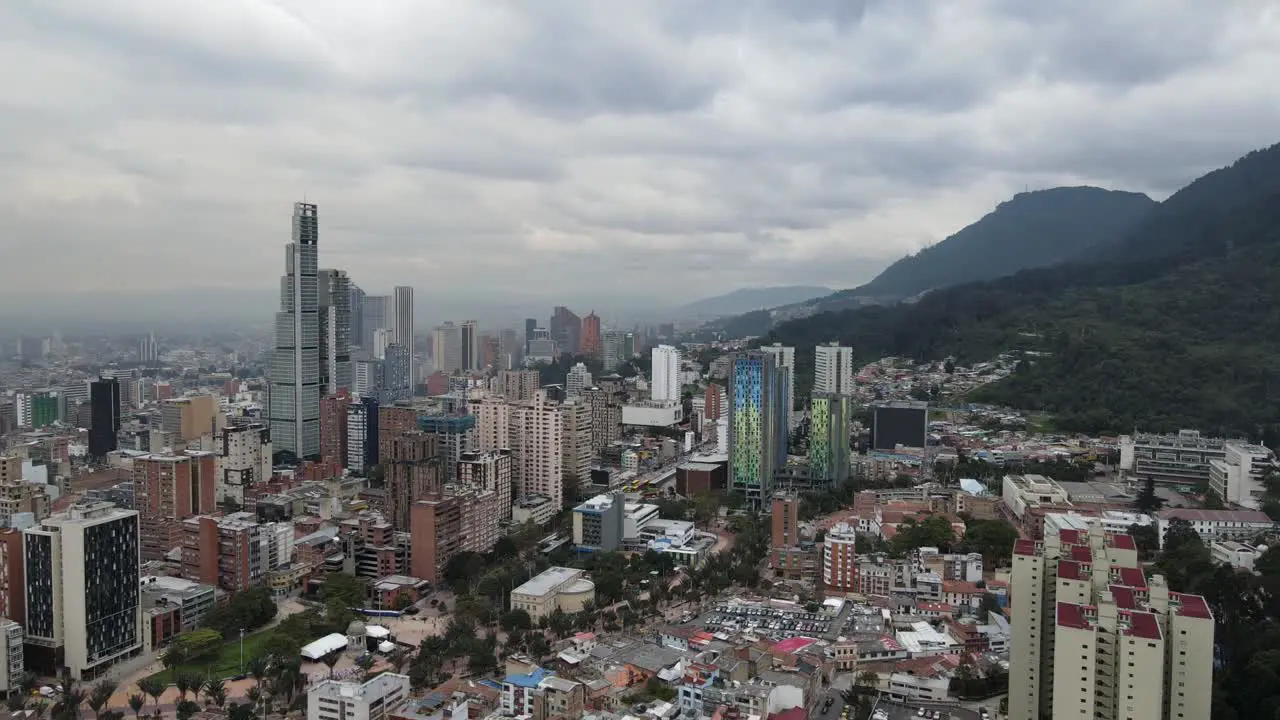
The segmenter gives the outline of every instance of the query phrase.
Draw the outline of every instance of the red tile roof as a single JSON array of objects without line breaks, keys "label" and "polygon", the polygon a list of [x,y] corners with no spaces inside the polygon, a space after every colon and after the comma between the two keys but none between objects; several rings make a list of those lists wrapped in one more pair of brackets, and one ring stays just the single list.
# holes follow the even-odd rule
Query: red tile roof
[{"label": "red tile roof", "polygon": [[817,641],[813,638],[803,637],[792,637],[779,642],[772,647],[772,650],[782,653],[794,653],[803,649]]},{"label": "red tile roof", "polygon": [[1015,541],[1014,554],[1017,555],[1032,556],[1036,555],[1036,546],[1034,541],[1029,539],[1019,539]]},{"label": "red tile roof", "polygon": [[1158,640],[1162,638],[1160,627],[1154,614],[1140,611],[1125,611],[1131,622],[1129,630],[1125,632],[1126,635],[1153,640]]},{"label": "red tile roof", "polygon": [[1070,555],[1071,559],[1077,562],[1086,563],[1091,563],[1093,559],[1092,552],[1088,547],[1077,546],[1071,548]]},{"label": "red tile roof", "polygon": [[1109,536],[1109,546],[1117,549],[1136,550],[1136,545],[1134,540],[1129,534],[1116,534]]},{"label": "red tile roof", "polygon": [[1130,567],[1120,567],[1115,569],[1122,585],[1134,588],[1144,588],[1148,587],[1145,575],[1141,569]]},{"label": "red tile roof", "polygon": [[1179,607],[1177,613],[1179,616],[1205,619],[1212,619],[1212,613],[1205,600],[1202,596],[1171,592],[1169,597],[1178,603]]},{"label": "red tile roof", "polygon": [[942,591],[945,593],[956,593],[966,595],[982,594],[982,590],[975,583],[956,580],[944,580],[942,583]]},{"label": "red tile roof", "polygon": [[1069,560],[1060,560],[1058,566],[1058,577],[1064,579],[1076,581],[1089,580],[1089,575],[1085,571],[1082,563]]},{"label": "red tile roof", "polygon": [[806,720],[807,716],[807,712],[805,708],[801,707],[794,708],[770,714],[767,720]]},{"label": "red tile roof", "polygon": [[1059,602],[1056,609],[1056,624],[1063,627],[1078,629],[1089,629],[1093,626],[1088,620],[1085,613],[1085,606],[1083,606],[1071,603]]},{"label": "red tile roof", "polygon": [[1139,609],[1138,602],[1138,597],[1133,588],[1120,585],[1111,585],[1109,589],[1118,608],[1122,609],[1131,610]]},{"label": "red tile roof", "polygon": [[1063,544],[1077,545],[1086,543],[1087,539],[1084,533],[1074,529],[1064,529],[1060,531],[1059,537]]}]

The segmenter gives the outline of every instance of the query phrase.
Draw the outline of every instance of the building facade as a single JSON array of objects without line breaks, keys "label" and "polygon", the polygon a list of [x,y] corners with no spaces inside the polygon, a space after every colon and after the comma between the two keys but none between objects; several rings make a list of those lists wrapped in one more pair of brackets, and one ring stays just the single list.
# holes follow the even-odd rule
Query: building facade
[{"label": "building facade", "polygon": [[101,378],[90,384],[90,406],[91,420],[88,435],[88,452],[91,458],[98,459],[103,458],[109,453],[117,449],[120,424],[121,388],[118,380],[114,378]]},{"label": "building facade", "polygon": [[281,309],[276,315],[276,348],[269,366],[268,415],[275,451],[290,453],[299,459],[317,457],[320,451],[319,424],[319,406],[321,390],[318,284],[318,208],[315,204],[295,203],[293,218],[293,239],[286,247],[286,273],[281,279]]},{"label": "building facade", "polygon": [[834,343],[815,346],[815,369],[813,394],[842,395],[852,395],[854,378],[852,348]]},{"label": "building facade", "polygon": [[744,494],[750,504],[759,509],[771,494],[774,474],[786,457],[788,402],[790,372],[776,363],[776,353],[749,351],[735,357],[732,364],[729,397],[729,437],[730,489]]},{"label": "building facade", "polygon": [[651,352],[652,366],[650,391],[652,400],[656,402],[673,401],[677,402],[681,400],[680,368],[681,355],[677,348],[667,345],[660,345],[653,348]]},{"label": "building facade", "polygon": [[850,434],[851,400],[850,396],[835,394],[815,394],[811,400],[809,452],[810,469],[814,480],[828,487],[837,487],[849,479],[851,469]]},{"label": "building facade", "polygon": [[351,283],[345,270],[321,269],[317,274],[318,290],[318,305],[317,318],[319,334],[320,374],[320,396],[325,397],[351,387],[353,381],[350,350],[353,343],[351,308]]}]

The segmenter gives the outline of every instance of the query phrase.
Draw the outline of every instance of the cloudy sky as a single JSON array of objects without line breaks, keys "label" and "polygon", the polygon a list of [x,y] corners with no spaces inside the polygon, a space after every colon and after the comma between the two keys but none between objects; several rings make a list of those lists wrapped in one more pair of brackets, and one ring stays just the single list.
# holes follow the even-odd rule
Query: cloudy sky
[{"label": "cloudy sky", "polygon": [[405,282],[434,293],[472,294],[549,288],[577,297],[624,292],[632,296],[707,295],[747,285],[808,284],[855,286],[896,258],[946,236],[1020,189],[1087,183],[1164,195],[1201,173],[1280,139],[1280,2],[1266,0],[614,0],[2,0],[0,11],[0,287],[8,293],[112,287],[162,291],[196,285],[271,289],[280,273],[293,201],[305,198],[320,205],[322,265],[348,268],[356,281],[374,290]]}]

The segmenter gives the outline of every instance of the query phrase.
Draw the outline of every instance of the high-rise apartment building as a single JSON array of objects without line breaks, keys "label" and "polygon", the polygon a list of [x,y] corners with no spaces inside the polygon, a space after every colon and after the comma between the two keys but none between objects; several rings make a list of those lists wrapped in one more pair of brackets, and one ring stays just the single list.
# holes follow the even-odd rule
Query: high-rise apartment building
[{"label": "high-rise apartment building", "polygon": [[363,301],[360,339],[359,344],[364,350],[372,350],[374,334],[378,329],[391,329],[395,323],[394,314],[394,298],[389,295],[365,295]]},{"label": "high-rise apartment building", "polygon": [[724,417],[728,409],[728,399],[725,387],[713,382],[708,384],[704,394],[704,407],[705,419],[712,421],[718,420]]},{"label": "high-rise apartment building", "polygon": [[576,354],[580,352],[582,320],[568,308],[563,306],[556,306],[550,319],[549,326],[552,337],[561,353]]},{"label": "high-rise apartment building", "polygon": [[600,453],[612,443],[620,439],[622,432],[622,409],[627,399],[625,390],[619,385],[601,378],[596,387],[585,388],[581,396],[591,409],[592,423],[592,453]]},{"label": "high-rise apartment building", "polygon": [[195,395],[165,400],[161,404],[161,429],[175,439],[188,443],[198,441],[205,436],[213,437],[221,430],[225,422],[218,399],[211,395]]},{"label": "high-rise apartment building", "polygon": [[492,490],[495,494],[499,522],[510,519],[512,500],[512,457],[509,450],[469,451],[462,454],[457,465],[457,484],[465,488],[478,488],[484,490]]},{"label": "high-rise apartment building", "polygon": [[348,434],[346,443],[347,451],[347,461],[345,466],[353,475],[363,476],[379,463],[379,405],[376,398],[366,397],[348,405],[346,426]]},{"label": "high-rise apartment building", "polygon": [[790,378],[789,370],[777,364],[776,354],[758,351],[748,351],[738,354],[732,361],[728,396],[729,400],[728,432],[730,489],[742,493],[754,507],[761,507],[772,491],[774,473],[786,459]]},{"label": "high-rise apartment building", "polygon": [[319,453],[319,404],[321,393],[320,347],[318,306],[318,210],[315,204],[294,203],[292,241],[286,245],[286,272],[281,281],[281,308],[276,317],[276,348],[269,367],[268,414],[275,451],[289,453],[300,459],[316,457]]},{"label": "high-rise apartment building", "polygon": [[837,487],[849,479],[851,466],[850,437],[851,397],[839,394],[815,394],[811,401],[811,419],[809,449],[810,471],[815,482],[821,482],[830,487]]},{"label": "high-rise apartment building", "polygon": [[789,430],[791,421],[794,415],[794,404],[796,400],[794,384],[795,372],[795,347],[782,346],[779,342],[768,346],[761,347],[760,351],[772,355],[778,368],[785,369],[787,373],[787,418],[788,424],[783,430]]},{"label": "high-rise apartment building", "polygon": [[397,286],[393,289],[394,309],[394,319],[395,341],[408,352],[409,374],[412,383],[415,379],[413,355],[415,350],[414,288],[407,286]]},{"label": "high-rise apartment building", "polygon": [[352,343],[351,283],[345,270],[323,269],[318,271],[318,315],[320,366],[320,397],[331,395],[342,389],[350,389],[353,381],[350,350]]},{"label": "high-rise apartment building", "polygon": [[26,593],[23,536],[22,531],[9,527],[0,527],[0,617],[9,618],[25,625]]},{"label": "high-rise apartment building", "polygon": [[139,512],[122,509],[106,502],[75,505],[42,521],[40,525],[23,531],[26,584],[26,628],[27,658],[34,671],[54,677],[65,673],[73,680],[93,679],[118,661],[140,654],[143,646],[142,610],[140,600]]},{"label": "high-rise apartment building", "polygon": [[602,357],[603,347],[603,341],[600,318],[592,311],[582,319],[580,338],[580,353],[586,356],[598,359]]},{"label": "high-rise apartment building", "polygon": [[593,454],[592,447],[592,415],[591,406],[580,397],[561,404],[563,419],[563,484],[564,488],[583,489],[590,483],[590,471]]},{"label": "high-rise apartment building", "polygon": [[350,316],[350,344],[366,350],[368,346],[364,345],[365,335],[365,300],[368,294],[352,281],[349,285],[349,297],[348,304]]},{"label": "high-rise apartment building", "polygon": [[413,395],[412,374],[412,367],[409,349],[398,343],[390,343],[385,350],[385,357],[381,362],[382,375],[378,393],[380,403],[386,405],[411,400]]},{"label": "high-rise apartment building", "polygon": [[651,400],[656,401],[681,401],[680,368],[681,355],[678,349],[669,345],[658,345],[652,349],[652,357]]},{"label": "high-rise apartment building", "polygon": [[419,416],[418,425],[423,432],[434,434],[437,438],[441,463],[441,476],[444,483],[453,482],[458,476],[458,465],[462,456],[476,449],[477,417],[471,414],[445,414],[443,415]]},{"label": "high-rise apartment building", "polygon": [[246,490],[258,484],[267,482],[272,477],[273,463],[273,446],[269,427],[260,422],[226,427],[222,430],[215,443],[217,458],[217,480],[215,484],[215,500],[220,503],[230,501],[239,506],[246,504]]},{"label": "high-rise apartment building", "polygon": [[104,458],[108,453],[117,450],[120,425],[120,416],[121,398],[119,381],[114,378],[101,378],[91,383],[90,390],[91,423],[88,433],[88,452],[91,458],[98,459]]},{"label": "high-rise apartment building", "polygon": [[1214,621],[1204,598],[1170,591],[1161,575],[1147,579],[1138,562],[1136,545],[1130,535],[1105,532],[1100,523],[1092,523],[1087,530],[1068,529],[1046,534],[1044,541],[1018,540],[1015,546],[1010,591],[1013,606],[1009,685],[1009,717],[1047,720],[1071,717],[1137,720],[1179,718],[1206,720],[1210,717],[1214,655]]},{"label": "high-rise apartment building", "polygon": [[184,519],[179,525],[181,540],[182,574],[185,579],[218,587],[233,593],[249,589],[261,583],[265,566],[262,553],[270,544],[264,544],[263,527],[249,513],[239,512],[224,516],[200,515]]},{"label": "high-rise apartment building", "polygon": [[566,396],[571,399],[580,397],[585,389],[592,386],[593,382],[592,374],[584,363],[578,363],[568,370],[566,378]]},{"label": "high-rise apartment building", "polygon": [[477,449],[481,451],[493,451],[511,448],[510,430],[511,426],[510,416],[512,405],[503,398],[490,396],[482,399],[473,406],[476,413],[477,427],[475,440]]},{"label": "high-rise apartment building", "polygon": [[438,444],[436,435],[415,430],[411,432],[380,434],[379,460],[383,471],[387,518],[397,530],[407,531],[410,527],[410,509],[413,503],[429,494],[439,494],[442,483]]},{"label": "high-rise apartment building", "polygon": [[563,498],[564,446],[564,417],[559,403],[551,402],[543,391],[539,391],[531,403],[510,403],[498,398],[486,398],[476,405],[478,450],[486,451],[507,449],[511,451],[513,467],[513,484],[518,500],[534,495],[541,495],[552,499],[558,507]]},{"label": "high-rise apartment building", "polygon": [[853,391],[853,369],[852,348],[833,342],[828,344],[815,346],[815,370],[813,394],[830,394],[851,395]]},{"label": "high-rise apartment building", "polygon": [[320,456],[322,461],[335,463],[345,468],[348,462],[347,451],[347,442],[348,434],[347,421],[348,409],[352,401],[350,393],[345,389],[341,389],[335,394],[321,399],[320,426],[321,449]]},{"label": "high-rise apartment building", "polygon": [[829,595],[860,593],[859,575],[856,548],[856,527],[848,523],[840,522],[828,530],[823,541],[823,562],[822,569],[823,583]]},{"label": "high-rise apartment building", "polygon": [[446,322],[434,329],[433,338],[433,355],[436,369],[447,374],[452,374],[462,370],[462,341],[460,329],[451,322]]},{"label": "high-rise apartment building", "polygon": [[624,361],[631,358],[625,355],[624,341],[625,332],[611,328],[603,331],[601,343],[601,360],[603,371],[612,372],[618,369]]},{"label": "high-rise apartment building", "polygon": [[480,348],[476,321],[469,320],[462,323],[459,330],[460,338],[460,359],[461,369],[465,372],[477,371],[483,368],[480,355]]},{"label": "high-rise apartment building", "polygon": [[497,392],[506,400],[513,403],[530,402],[534,399],[541,386],[540,373],[536,370],[511,370],[499,372],[495,380]]},{"label": "high-rise apartment building", "polygon": [[164,455],[154,454],[134,458],[132,476],[134,495],[134,508],[140,513],[141,557],[144,561],[160,560],[168,553],[181,545],[180,522],[188,517],[214,511],[216,504],[215,492],[217,459],[214,453],[201,451],[188,451],[181,454]]},{"label": "high-rise apartment building", "polygon": [[48,514],[49,506],[48,496],[43,486],[25,481],[23,477],[23,457],[15,455],[0,455],[0,527],[11,527],[14,514],[32,512],[37,522]]}]

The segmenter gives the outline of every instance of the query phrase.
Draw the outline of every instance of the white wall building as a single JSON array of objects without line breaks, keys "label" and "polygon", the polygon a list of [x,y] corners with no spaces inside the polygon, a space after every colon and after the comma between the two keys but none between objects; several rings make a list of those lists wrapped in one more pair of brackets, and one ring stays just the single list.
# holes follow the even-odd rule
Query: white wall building
[{"label": "white wall building", "polygon": [[668,427],[680,423],[683,418],[683,408],[681,403],[678,399],[674,401],[659,401],[641,402],[623,405],[622,410],[622,424],[649,427]]},{"label": "white wall building", "polygon": [[408,676],[391,673],[383,673],[363,683],[326,679],[314,685],[308,690],[307,703],[307,720],[382,720],[406,701],[410,691],[410,680]]},{"label": "white wall building", "polygon": [[1230,540],[1212,542],[1210,547],[1213,560],[1220,563],[1227,564],[1235,568],[1252,572],[1257,557],[1261,554],[1258,547]]},{"label": "white wall building", "polygon": [[1186,520],[1207,544],[1219,540],[1249,540],[1259,535],[1273,530],[1276,524],[1263,512],[1256,510],[1208,510],[1184,508],[1172,508],[1162,510],[1157,513],[1157,527],[1162,548],[1169,528],[1175,519]]},{"label": "white wall building", "polygon": [[852,348],[834,343],[815,347],[815,370],[813,394],[832,394],[851,395],[853,391],[853,369]]},{"label": "white wall building", "polygon": [[1274,452],[1265,446],[1238,441],[1227,441],[1223,446],[1224,457],[1209,459],[1209,487],[1224,503],[1255,510],[1260,509],[1266,489],[1264,479],[1268,472],[1277,467]]},{"label": "white wall building", "polygon": [[584,389],[593,386],[593,379],[592,375],[584,363],[578,363],[568,371],[566,378],[566,394],[568,398],[576,398],[581,396]]},{"label": "white wall building", "polygon": [[24,673],[24,632],[22,626],[13,620],[0,620],[0,692],[8,693],[21,688],[21,683]]},{"label": "white wall building", "polygon": [[680,351],[675,347],[668,345],[659,345],[652,349],[652,371],[651,400],[658,402],[680,401],[681,397],[680,374]]},{"label": "white wall building", "polygon": [[1068,494],[1058,483],[1047,477],[1030,473],[1029,475],[1008,475],[1003,478],[1002,489],[1002,498],[1004,503],[1017,518],[1022,518],[1028,506],[1045,504],[1070,504]]},{"label": "white wall building", "polygon": [[273,473],[273,446],[269,430],[266,425],[259,424],[224,427],[215,440],[216,463],[215,498],[220,503],[230,499],[241,505],[245,504],[245,488],[270,480]]}]

